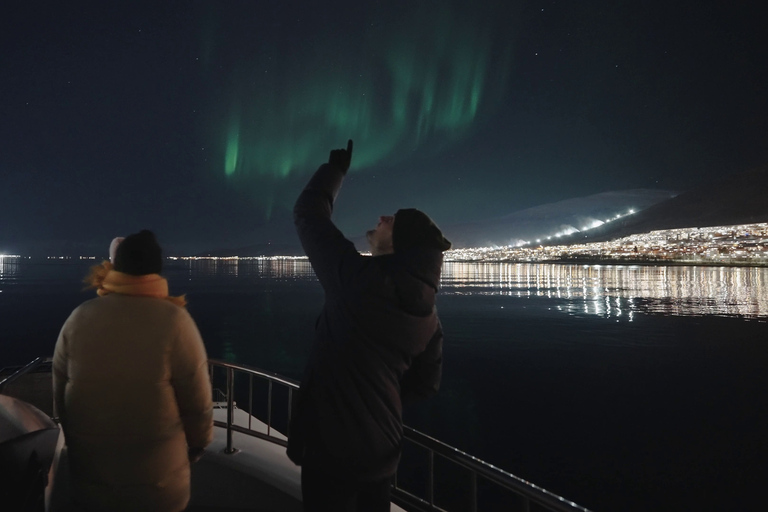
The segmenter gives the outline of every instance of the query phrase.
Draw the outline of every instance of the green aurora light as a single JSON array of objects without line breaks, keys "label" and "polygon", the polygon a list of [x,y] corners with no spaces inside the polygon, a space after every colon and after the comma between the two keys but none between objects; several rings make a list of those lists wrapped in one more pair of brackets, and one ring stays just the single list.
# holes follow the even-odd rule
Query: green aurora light
[{"label": "green aurora light", "polygon": [[227,177],[238,182],[240,188],[251,190],[269,215],[278,195],[279,182],[290,176],[311,173],[328,150],[343,144],[349,138],[355,139],[354,173],[383,162],[396,161],[400,154],[413,152],[418,148],[438,148],[465,135],[482,113],[491,111],[504,88],[511,59],[511,47],[497,44],[503,28],[493,13],[454,9],[445,2],[437,12],[415,5],[408,14],[391,20],[377,16],[360,42],[352,47],[340,37],[329,32],[324,38],[302,43],[289,59],[278,62],[267,52],[253,56],[248,65],[240,65],[231,81],[230,108],[223,143],[223,169]]}]

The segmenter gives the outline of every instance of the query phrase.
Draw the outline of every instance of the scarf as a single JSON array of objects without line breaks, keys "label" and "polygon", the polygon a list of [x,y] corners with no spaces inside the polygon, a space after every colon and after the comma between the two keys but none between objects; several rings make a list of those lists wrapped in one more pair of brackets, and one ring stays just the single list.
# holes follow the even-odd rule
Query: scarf
[{"label": "scarf", "polygon": [[84,280],[87,285],[85,289],[96,288],[98,296],[103,296],[113,293],[134,296],[160,298],[167,300],[183,308],[187,303],[184,295],[178,296],[169,296],[169,292],[167,280],[158,274],[150,274],[139,276],[135,276],[114,270],[113,264],[108,261],[104,261],[99,265],[91,267],[89,274]]}]

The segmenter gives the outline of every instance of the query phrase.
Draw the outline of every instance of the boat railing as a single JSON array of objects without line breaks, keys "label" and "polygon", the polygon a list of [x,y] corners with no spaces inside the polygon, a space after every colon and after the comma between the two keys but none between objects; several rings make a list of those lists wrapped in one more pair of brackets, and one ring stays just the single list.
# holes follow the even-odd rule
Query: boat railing
[{"label": "boat railing", "polygon": [[[468,510],[478,511],[479,489],[488,487],[510,493],[515,497],[519,510],[527,512],[534,509],[555,512],[589,512],[585,508],[412,428],[404,426],[404,441],[426,453],[426,474],[419,477],[425,483],[426,490],[417,495],[413,489],[407,490],[398,483],[397,474],[393,482],[392,495],[394,503],[408,510],[429,511],[440,511],[445,510],[436,504],[435,466],[437,460],[445,461],[468,475],[465,481],[468,490],[461,494],[466,497]],[[233,454],[238,450],[233,444],[232,432],[237,432],[266,440],[282,446],[287,446],[285,434],[289,423],[294,392],[300,387],[297,381],[250,366],[209,359],[210,376],[221,407],[227,407],[226,422],[215,421],[215,425],[227,429],[225,453]],[[237,407],[236,396],[248,404],[240,409],[248,411],[248,426],[235,424],[234,412]],[[254,417],[266,424],[266,433],[253,428],[252,421]],[[265,395],[253,397],[257,383]],[[261,407],[262,414],[255,413],[255,407]],[[276,409],[281,413],[279,419],[274,413]],[[259,404],[254,405],[254,397]],[[274,399],[279,392],[280,398]],[[275,428],[276,420],[280,425]]]},{"label": "boat railing", "polygon": [[16,380],[26,374],[31,372],[41,365],[46,359],[42,357],[38,357],[33,360],[22,367],[18,369],[0,381],[0,392],[2,392],[5,386]]},{"label": "boat railing", "polygon": [[[299,388],[299,382],[274,373],[265,371],[254,367],[208,359],[210,376],[214,389],[214,400],[217,406],[227,407],[226,422],[215,420],[214,425],[227,429],[225,453],[233,454],[238,450],[233,446],[232,433],[237,432],[260,438],[282,446],[287,446],[286,437],[282,433],[274,428],[273,420],[275,385],[281,386],[287,394],[287,401],[283,410],[287,413],[280,425],[285,431],[290,421],[290,413],[294,390]],[[235,399],[235,380],[236,375],[248,377],[246,393],[248,405],[240,408],[248,412],[248,419],[247,426],[235,424],[234,417],[234,412],[237,407]],[[266,397],[260,397],[266,399],[266,411],[261,414],[256,413],[254,405],[254,392],[257,379],[267,382]],[[257,418],[266,424],[266,433],[254,428],[253,418]],[[216,386],[222,375],[217,375],[216,368],[223,370],[223,389]]]}]

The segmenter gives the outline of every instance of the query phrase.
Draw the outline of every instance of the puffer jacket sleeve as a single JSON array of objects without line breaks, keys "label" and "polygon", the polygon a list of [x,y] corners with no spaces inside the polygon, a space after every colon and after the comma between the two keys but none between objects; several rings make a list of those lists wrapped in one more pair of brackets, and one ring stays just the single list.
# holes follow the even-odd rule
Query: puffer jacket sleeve
[{"label": "puffer jacket sleeve", "polygon": [[211,442],[213,434],[212,405],[212,391],[208,371],[206,351],[200,334],[192,318],[185,310],[181,310],[178,322],[179,326],[178,333],[170,355],[171,379],[184,428],[188,446],[196,448],[203,448]]},{"label": "puffer jacket sleeve", "polygon": [[442,374],[442,357],[443,336],[442,327],[438,319],[437,329],[427,345],[425,350],[414,358],[410,367],[404,374],[401,380],[401,399],[405,404],[414,402],[435,395],[439,390]]},{"label": "puffer jacket sleeve", "polygon": [[58,417],[61,422],[65,421],[66,417],[65,399],[66,385],[69,379],[68,370],[68,343],[65,333],[66,327],[69,321],[67,321],[62,328],[55,346],[53,361],[52,365],[53,383],[54,415]]}]

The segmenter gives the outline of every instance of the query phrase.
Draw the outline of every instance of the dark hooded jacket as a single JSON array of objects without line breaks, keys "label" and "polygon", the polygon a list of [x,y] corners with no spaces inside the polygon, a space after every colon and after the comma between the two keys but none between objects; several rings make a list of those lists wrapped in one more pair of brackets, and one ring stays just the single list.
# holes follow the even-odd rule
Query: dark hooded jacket
[{"label": "dark hooded jacket", "polygon": [[294,219],[301,243],[325,292],[325,304],[317,321],[313,347],[294,406],[289,432],[288,455],[296,464],[313,462],[341,476],[351,476],[360,480],[376,480],[394,475],[400,458],[402,435],[402,402],[421,397],[427,397],[437,392],[441,377],[443,332],[434,306],[442,262],[442,251],[421,248],[410,252],[372,257],[361,255],[331,221],[333,204],[344,176],[340,169],[327,164],[320,167],[299,197],[294,208]]}]

